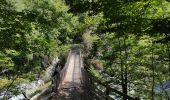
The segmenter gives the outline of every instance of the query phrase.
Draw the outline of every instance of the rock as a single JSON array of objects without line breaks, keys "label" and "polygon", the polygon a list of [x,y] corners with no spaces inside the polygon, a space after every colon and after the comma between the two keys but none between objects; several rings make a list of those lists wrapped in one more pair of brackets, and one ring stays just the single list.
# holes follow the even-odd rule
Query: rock
[{"label": "rock", "polygon": [[42,80],[38,80],[37,83],[38,87],[39,86],[44,84],[44,81]]},{"label": "rock", "polygon": [[24,95],[22,94],[21,94],[17,96],[14,96],[8,100],[21,100],[25,99]]}]

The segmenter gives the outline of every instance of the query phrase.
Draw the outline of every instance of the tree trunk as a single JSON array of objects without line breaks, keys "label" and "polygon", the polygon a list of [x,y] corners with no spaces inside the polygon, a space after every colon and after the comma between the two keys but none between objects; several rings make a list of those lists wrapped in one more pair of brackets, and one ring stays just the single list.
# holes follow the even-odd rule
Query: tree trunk
[{"label": "tree trunk", "polygon": [[[126,41],[126,37],[125,35],[124,39],[125,53],[125,58],[124,63],[125,61],[124,65],[125,63],[125,68],[124,72],[125,70],[124,79],[124,90],[123,88],[124,92],[123,93],[127,95],[128,93],[128,70],[127,66],[128,68],[127,64],[127,60],[128,56],[127,49]],[[125,98],[124,100],[126,100]]]},{"label": "tree trunk", "polygon": [[[169,77],[170,75],[170,50],[168,42],[167,45],[167,50],[168,56],[168,60],[169,72]],[[168,79],[170,80],[170,76]]]},{"label": "tree trunk", "polygon": [[151,62],[152,60],[151,64],[152,62],[151,68],[152,66],[152,87],[151,100],[154,100],[154,94],[155,80],[155,70],[154,63],[154,59],[153,46],[153,40],[152,43],[152,49],[151,47],[152,51],[152,55]]},{"label": "tree trunk", "polygon": [[[127,95],[128,93],[127,84],[127,66],[125,66],[126,67],[124,70],[124,64],[122,57],[120,57],[120,61],[121,61],[120,65],[121,69],[121,82],[122,90],[123,94]],[[122,53],[121,47],[120,38],[118,38],[119,42],[119,50],[120,48],[119,52],[120,56],[123,56]],[[123,96],[123,100],[127,100],[125,96]]]}]

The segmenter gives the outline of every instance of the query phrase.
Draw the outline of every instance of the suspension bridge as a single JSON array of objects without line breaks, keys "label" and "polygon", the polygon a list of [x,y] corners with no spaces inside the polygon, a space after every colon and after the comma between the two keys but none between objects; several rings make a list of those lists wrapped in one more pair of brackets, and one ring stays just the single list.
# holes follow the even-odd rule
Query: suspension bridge
[{"label": "suspension bridge", "polygon": [[[86,69],[83,64],[83,59],[80,48],[76,46],[74,46],[70,51],[66,62],[64,67],[57,67],[57,75],[56,73],[54,77],[55,81],[54,83],[55,85],[55,95],[50,99],[55,100],[116,100],[116,98],[112,95],[116,95],[120,98],[123,98],[126,100],[139,100],[138,98],[134,98],[127,95],[113,88],[112,87],[101,82],[99,81],[101,80],[97,80],[92,76],[90,75]],[[102,91],[99,87],[99,86],[104,87]]]}]

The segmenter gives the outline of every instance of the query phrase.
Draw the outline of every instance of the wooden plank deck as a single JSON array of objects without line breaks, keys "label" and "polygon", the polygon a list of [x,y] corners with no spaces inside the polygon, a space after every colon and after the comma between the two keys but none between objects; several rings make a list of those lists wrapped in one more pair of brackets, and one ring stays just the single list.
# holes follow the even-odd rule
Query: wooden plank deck
[{"label": "wooden plank deck", "polygon": [[88,100],[86,99],[85,98],[85,94],[83,88],[82,77],[80,61],[81,60],[80,58],[80,54],[79,50],[72,50],[71,52],[71,56],[69,60],[67,61],[69,61],[68,68],[67,68],[65,76],[59,87],[59,89],[58,94],[51,100]]}]

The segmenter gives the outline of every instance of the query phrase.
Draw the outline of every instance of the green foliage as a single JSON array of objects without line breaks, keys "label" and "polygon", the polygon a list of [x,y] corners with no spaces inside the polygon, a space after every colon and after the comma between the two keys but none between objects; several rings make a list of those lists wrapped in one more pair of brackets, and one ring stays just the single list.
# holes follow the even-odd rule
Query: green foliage
[{"label": "green foliage", "polygon": [[[72,2],[68,2],[71,6],[71,11],[75,12],[73,9],[79,8],[79,6],[73,6],[76,5],[83,5],[82,10],[76,10],[76,13],[84,12],[88,12],[90,18],[97,14],[101,13],[103,14],[102,18],[104,18],[97,23],[99,23],[95,31],[91,32],[92,29],[88,28],[90,32],[98,35],[98,39],[96,41],[92,38],[95,38],[95,35],[87,34],[84,35],[84,42],[86,47],[86,53],[89,60],[87,62],[94,59],[103,62],[104,66],[103,72],[98,77],[103,77],[106,73],[105,79],[111,80],[110,85],[121,87],[123,93],[133,96],[140,97],[144,99],[156,99],[156,100],[168,98],[167,93],[156,92],[156,87],[169,80],[170,66],[170,50],[169,43],[170,39],[169,28],[170,23],[169,19],[170,9],[169,10],[170,3],[163,0],[127,0],[85,0],[81,1],[73,0]],[[87,48],[88,46],[91,48]]]},{"label": "green foliage", "polygon": [[[69,9],[62,0],[1,0],[0,3],[0,60],[0,74],[5,74],[2,72],[6,69],[13,71],[12,76],[18,75],[18,77],[22,77],[31,81],[37,78],[40,75],[38,75],[44,67],[42,64],[45,58],[48,57],[46,63],[51,61],[54,58],[58,56],[64,55],[65,52],[69,50],[73,42],[73,38],[78,32],[77,27],[79,24],[78,19],[79,18],[68,12]],[[6,86],[4,80],[0,80],[3,84],[0,87]],[[3,75],[1,75],[2,79],[7,78]],[[47,65],[50,63],[46,64]],[[9,83],[11,82],[6,82]]]},{"label": "green foliage", "polygon": [[76,27],[75,22],[77,23],[77,18],[76,17],[72,17],[73,15],[69,13],[67,13],[68,7],[64,5],[63,1],[58,0],[44,1],[38,1],[26,0],[22,1],[18,0],[14,0],[10,1],[1,1],[1,8],[0,10],[2,11],[1,16],[1,26],[0,30],[1,36],[0,34],[1,41],[0,39],[1,49],[1,56],[5,58],[4,50],[7,49],[15,51],[19,53],[18,55],[13,56],[11,55],[8,59],[7,57],[2,60],[8,60],[15,59],[14,64],[15,62],[16,66],[20,58],[23,60],[23,63],[18,65],[21,66],[26,66],[30,65],[30,62],[34,60],[40,60],[36,58],[40,56],[42,57],[45,55],[52,56],[56,55],[60,49],[59,45],[63,45],[67,44],[72,43],[72,38],[74,37],[75,31],[73,32],[74,28]]},{"label": "green foliage", "polygon": [[[101,81],[100,77],[103,77],[103,79],[108,79],[105,81],[110,81],[109,85],[117,85],[118,87],[122,85],[122,81],[125,81],[125,78],[127,77],[127,81],[129,92],[128,90],[129,95],[131,95],[139,97],[146,99],[150,99],[150,95],[152,90],[152,86],[153,74],[155,78],[154,80],[154,84],[159,85],[163,82],[168,80],[168,72],[168,64],[169,63],[164,60],[165,59],[167,54],[165,49],[163,49],[167,46],[163,44],[156,44],[151,41],[153,41],[158,38],[155,37],[155,38],[145,35],[139,38],[134,36],[135,35],[130,35],[127,37],[119,37],[114,33],[108,34],[110,33],[103,35],[99,38],[103,41],[98,40],[96,43],[97,45],[98,43],[97,48],[93,45],[91,49],[96,49],[95,55],[92,51],[87,55],[91,56],[87,59],[98,59],[98,61],[103,62],[104,66],[103,65],[103,70],[99,75],[96,67],[90,67],[94,70],[93,68],[96,68],[96,71],[92,71],[94,75],[95,76],[99,78]],[[157,94],[153,96],[155,99],[160,97],[165,98],[167,94],[161,94],[157,92]],[[121,75],[122,76],[123,74],[124,78],[122,79]],[[127,72],[127,76],[126,76],[125,75],[126,71]],[[103,74],[105,74],[108,76],[103,76]],[[152,56],[152,52],[153,54],[153,59]],[[153,72],[153,68],[154,70],[154,75]]]},{"label": "green foliage", "polygon": [[[133,96],[137,96],[146,99],[163,99],[167,98],[167,94],[158,92],[154,90],[157,85],[163,85],[162,83],[169,80],[170,66],[170,47],[169,43],[170,39],[169,29],[170,23],[169,14],[170,16],[170,3],[163,0],[85,0],[67,0],[64,2],[63,0],[0,0],[0,70],[9,69],[15,72],[14,74],[19,74],[25,78],[27,77],[30,80],[34,80],[39,72],[41,71],[41,63],[45,57],[52,58],[58,56],[63,58],[70,47],[72,43],[79,43],[83,41],[84,45],[87,62],[91,64],[91,72],[96,78],[103,79],[110,82],[108,84],[121,87],[123,93]],[[3,77],[0,87],[6,86],[10,81]],[[65,2],[70,6],[65,6]]]}]

